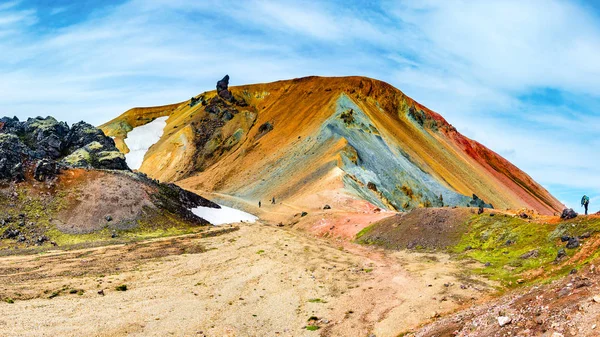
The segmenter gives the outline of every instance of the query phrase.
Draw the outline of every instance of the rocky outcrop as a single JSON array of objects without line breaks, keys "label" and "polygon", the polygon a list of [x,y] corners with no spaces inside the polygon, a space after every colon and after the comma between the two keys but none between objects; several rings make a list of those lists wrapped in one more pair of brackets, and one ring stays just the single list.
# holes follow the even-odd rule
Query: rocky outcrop
[{"label": "rocky outcrop", "polygon": [[23,180],[28,167],[32,167],[33,178],[39,181],[44,181],[58,174],[61,167],[69,167],[124,170],[129,170],[124,155],[119,152],[111,138],[104,135],[101,130],[85,122],[76,123],[71,128],[64,122],[60,122],[52,117],[41,118],[43,117],[30,118],[24,122],[20,122],[16,117],[12,118],[5,117],[0,119],[0,180]]},{"label": "rocky outcrop", "polygon": [[219,98],[220,97],[228,101],[233,101],[233,97],[231,93],[228,89],[229,80],[229,76],[225,74],[225,76],[222,80],[218,81],[216,87]]},{"label": "rocky outcrop", "polygon": [[0,134],[0,179],[9,179],[22,180],[24,177],[24,170],[23,163],[26,158],[30,157],[31,154],[29,149],[25,145],[15,134]]}]

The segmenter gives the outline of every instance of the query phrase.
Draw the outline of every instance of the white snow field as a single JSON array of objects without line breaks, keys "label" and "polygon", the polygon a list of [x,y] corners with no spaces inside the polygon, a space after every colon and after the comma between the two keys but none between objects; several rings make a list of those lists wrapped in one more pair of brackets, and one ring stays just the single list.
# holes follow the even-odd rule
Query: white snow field
[{"label": "white snow field", "polygon": [[149,123],[135,128],[127,134],[127,138],[124,141],[130,151],[124,156],[129,167],[134,170],[138,170],[142,164],[146,153],[152,145],[159,141],[163,133],[163,129],[166,128],[168,116],[164,117],[160,117]]},{"label": "white snow field", "polygon": [[241,222],[255,222],[258,218],[251,214],[232,208],[221,205],[221,209],[218,209],[206,207],[199,207],[191,209],[194,214],[208,221],[214,225],[220,225]]}]

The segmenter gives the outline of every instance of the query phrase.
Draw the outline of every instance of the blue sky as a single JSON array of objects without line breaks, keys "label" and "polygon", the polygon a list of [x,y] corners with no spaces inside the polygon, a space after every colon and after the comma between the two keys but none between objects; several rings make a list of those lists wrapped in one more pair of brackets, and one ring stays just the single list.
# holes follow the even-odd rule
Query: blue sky
[{"label": "blue sky", "polygon": [[231,75],[231,85],[270,81],[312,75],[332,76],[361,75],[384,80],[445,117],[464,134],[483,143],[523,169],[566,204],[577,208],[583,192],[592,197],[591,209],[600,209],[600,161],[598,157],[600,122],[600,8],[592,2],[547,0],[458,1],[260,1],[124,0],[120,1],[0,0],[0,115],[24,117],[50,114],[72,123],[82,119],[98,125],[133,106],[149,106],[182,101],[201,92],[214,89],[215,82],[225,74]]}]

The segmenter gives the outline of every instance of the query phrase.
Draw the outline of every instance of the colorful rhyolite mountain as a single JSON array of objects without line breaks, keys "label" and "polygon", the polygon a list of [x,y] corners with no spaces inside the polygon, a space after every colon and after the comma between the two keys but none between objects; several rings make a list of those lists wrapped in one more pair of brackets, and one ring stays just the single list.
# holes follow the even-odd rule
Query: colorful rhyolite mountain
[{"label": "colorful rhyolite mountain", "polygon": [[480,206],[515,209],[528,208],[548,215],[562,209],[562,204],[526,174],[497,154],[477,142],[462,135],[441,116],[416,102],[389,84],[365,77],[345,77],[335,78],[309,77],[264,84],[245,85],[228,88],[228,76],[218,83],[216,91],[206,92],[185,102],[160,107],[132,109],[100,127],[109,136],[114,137],[117,147],[128,154],[128,133],[161,117],[168,117],[162,136],[146,153],[140,171],[162,181],[175,182],[188,189],[231,195],[246,201],[270,200],[275,196],[277,202],[296,207],[313,207],[328,204],[341,209],[359,206],[395,210],[405,210],[422,206]]}]

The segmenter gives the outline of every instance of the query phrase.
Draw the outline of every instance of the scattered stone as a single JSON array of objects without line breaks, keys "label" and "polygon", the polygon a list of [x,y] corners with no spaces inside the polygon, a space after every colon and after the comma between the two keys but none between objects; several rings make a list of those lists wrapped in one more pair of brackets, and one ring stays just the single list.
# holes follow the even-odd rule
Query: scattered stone
[{"label": "scattered stone", "polygon": [[301,217],[304,217],[308,215],[308,213],[303,211],[301,214]]},{"label": "scattered stone", "polygon": [[9,228],[7,229],[6,229],[1,237],[3,239],[8,239],[17,238],[21,233],[20,231],[16,229]]},{"label": "scattered stone", "polygon": [[112,216],[108,215],[106,217],[105,215],[105,219],[107,222],[111,222],[113,220]]},{"label": "scattered stone", "polygon": [[561,214],[560,218],[566,220],[575,218],[578,214],[571,208],[567,209],[564,209]]},{"label": "scattered stone", "polygon": [[593,297],[593,301],[597,303],[600,303],[600,295],[595,296]]},{"label": "scattered stone", "polygon": [[558,250],[557,256],[556,260],[559,260],[567,256],[566,252],[564,248],[562,248]]},{"label": "scattered stone", "polygon": [[590,237],[591,235],[591,233],[590,232],[586,232],[582,234],[577,238],[582,239],[586,239]]},{"label": "scattered stone", "polygon": [[332,208],[330,207],[332,206],[326,205],[322,208],[325,210],[328,210]]},{"label": "scattered stone", "polygon": [[577,269],[572,269],[569,274],[571,274],[572,275],[577,273]]},{"label": "scattered stone", "polygon": [[509,317],[505,316],[499,316],[498,318],[497,316],[498,324],[501,326],[499,327],[503,327],[511,323],[512,321],[513,320]]},{"label": "scattered stone", "polygon": [[580,245],[579,239],[575,238],[571,238],[568,242],[566,246],[566,248],[573,249],[579,247]]},{"label": "scattered stone", "polygon": [[486,267],[490,267],[491,265],[491,263],[489,262],[487,262],[483,265]]},{"label": "scattered stone", "polygon": [[571,236],[566,235],[562,235],[564,236],[561,236],[561,242],[568,242],[571,238]]},{"label": "scattered stone", "polygon": [[98,293],[98,295],[104,296],[105,295],[104,290],[100,290],[96,293]]}]

